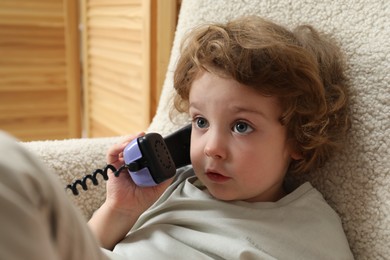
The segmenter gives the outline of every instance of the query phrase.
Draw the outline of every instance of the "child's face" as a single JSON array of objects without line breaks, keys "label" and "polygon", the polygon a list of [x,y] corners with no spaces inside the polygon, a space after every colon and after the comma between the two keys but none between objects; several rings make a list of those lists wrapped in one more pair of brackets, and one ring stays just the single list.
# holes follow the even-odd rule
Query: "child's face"
[{"label": "child's face", "polygon": [[191,141],[191,158],[194,170],[197,176],[215,198],[223,200],[270,201],[275,201],[281,198],[284,194],[282,186],[283,180],[291,159],[291,150],[287,141],[286,129],[279,121],[282,111],[277,99],[273,97],[264,97],[254,90],[233,80],[219,77],[210,73],[205,72],[192,83],[189,99],[190,106],[189,111],[193,121],[193,127]]}]

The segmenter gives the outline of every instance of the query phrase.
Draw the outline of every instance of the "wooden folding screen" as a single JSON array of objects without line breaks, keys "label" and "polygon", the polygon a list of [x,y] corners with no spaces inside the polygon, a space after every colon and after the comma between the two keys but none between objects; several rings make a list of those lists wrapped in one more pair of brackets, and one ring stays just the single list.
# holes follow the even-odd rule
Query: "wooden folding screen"
[{"label": "wooden folding screen", "polygon": [[37,1],[25,0],[0,0],[0,129],[8,132],[25,141],[41,139],[60,139],[81,136],[80,91],[80,82],[78,16],[78,0],[41,0]]},{"label": "wooden folding screen", "polygon": [[[82,107],[84,111],[84,136],[90,137],[120,135],[143,130],[148,126],[156,108],[166,71],[177,18],[177,11],[180,5],[180,0],[41,0],[37,1],[23,0],[0,0],[0,129],[9,132],[24,141],[34,140],[74,138],[82,136],[81,123]],[[84,84],[81,86],[80,73]],[[80,98],[83,91],[84,98]]]}]

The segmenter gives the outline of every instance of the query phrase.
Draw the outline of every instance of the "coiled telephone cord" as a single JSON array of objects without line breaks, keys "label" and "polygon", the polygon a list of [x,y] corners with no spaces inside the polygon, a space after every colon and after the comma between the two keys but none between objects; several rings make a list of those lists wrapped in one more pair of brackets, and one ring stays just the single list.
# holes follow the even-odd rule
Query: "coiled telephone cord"
[{"label": "coiled telephone cord", "polygon": [[109,179],[107,171],[110,170],[114,173],[114,177],[118,177],[121,171],[125,169],[129,168],[129,165],[124,164],[118,169],[116,169],[113,165],[109,164],[102,169],[96,169],[92,174],[88,174],[83,177],[82,179],[78,179],[73,182],[72,184],[68,184],[65,188],[65,190],[66,190],[70,189],[72,192],[74,196],[79,195],[78,186],[81,186],[84,191],[88,190],[87,181],[91,180],[93,185],[95,185],[95,186],[99,184],[97,177],[98,174],[100,174],[106,182]]}]

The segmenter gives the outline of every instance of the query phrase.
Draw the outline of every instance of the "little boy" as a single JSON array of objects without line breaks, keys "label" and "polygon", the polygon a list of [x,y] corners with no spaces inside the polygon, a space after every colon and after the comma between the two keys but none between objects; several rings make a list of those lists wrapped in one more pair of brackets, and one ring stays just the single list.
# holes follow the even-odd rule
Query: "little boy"
[{"label": "little boy", "polygon": [[[321,166],[341,143],[342,139],[348,128],[346,88],[341,56],[338,48],[309,26],[301,26],[291,32],[280,26],[257,17],[246,17],[226,23],[202,26],[192,31],[183,44],[174,77],[174,86],[176,90],[175,106],[178,111],[188,113],[192,121],[191,152],[192,166],[179,170],[177,178],[152,188],[138,188],[127,175],[109,179],[107,190],[107,200],[88,223],[105,248],[112,249],[116,253],[130,257],[163,258],[179,259],[184,256],[197,258],[228,259],[352,259],[351,253],[338,216],[327,204],[317,190],[307,183],[292,191],[285,188],[284,181],[287,174],[302,174]],[[122,152],[128,141],[111,147],[107,157],[107,162],[118,167],[123,164]]]}]

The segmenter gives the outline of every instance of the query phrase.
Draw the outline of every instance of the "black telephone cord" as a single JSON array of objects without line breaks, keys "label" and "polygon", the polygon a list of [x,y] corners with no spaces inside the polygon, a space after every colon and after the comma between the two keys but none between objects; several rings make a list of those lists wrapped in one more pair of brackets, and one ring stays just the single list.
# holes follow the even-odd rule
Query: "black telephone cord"
[{"label": "black telephone cord", "polygon": [[65,190],[70,189],[72,192],[74,196],[79,195],[79,192],[77,188],[79,186],[81,186],[83,190],[88,190],[87,181],[91,180],[93,185],[95,185],[95,186],[99,184],[98,182],[97,175],[100,174],[106,182],[108,179],[108,170],[111,170],[114,174],[115,177],[118,177],[121,171],[130,167],[132,165],[125,165],[127,164],[122,165],[119,169],[116,169],[113,165],[109,164],[102,169],[96,169],[92,174],[88,174],[83,177],[82,179],[78,179],[73,182],[72,184],[68,184],[65,188]]}]

